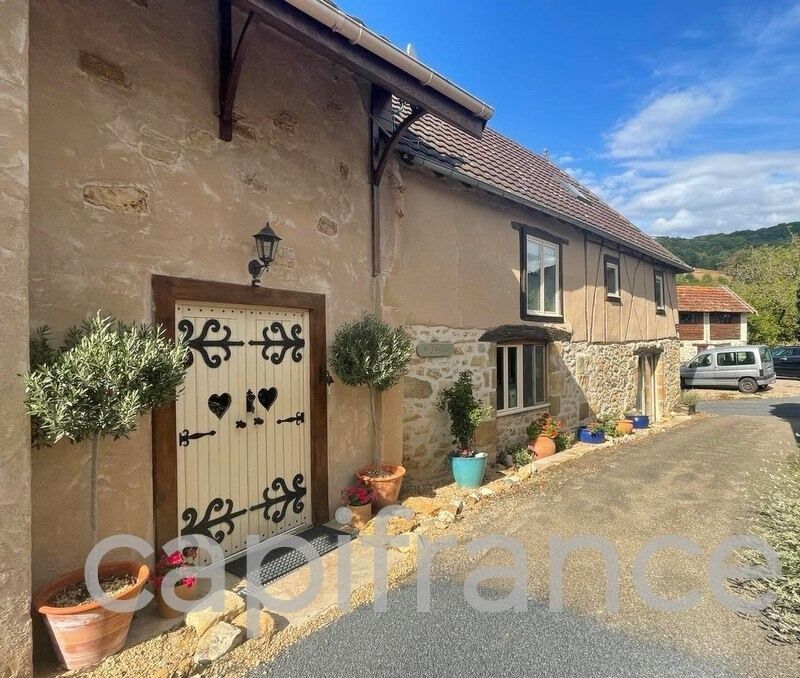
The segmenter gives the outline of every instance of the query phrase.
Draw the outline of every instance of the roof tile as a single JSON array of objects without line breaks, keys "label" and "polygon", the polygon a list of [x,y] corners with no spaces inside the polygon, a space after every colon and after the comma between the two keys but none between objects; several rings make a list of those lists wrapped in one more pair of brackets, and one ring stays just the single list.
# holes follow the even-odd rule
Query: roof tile
[{"label": "roof tile", "polygon": [[693,286],[683,286],[677,286],[678,311],[755,313],[755,309],[726,286],[711,287]]},{"label": "roof tile", "polygon": [[[430,115],[425,115],[412,125],[398,144],[401,152],[420,157],[439,165],[445,171],[455,171],[536,204],[575,225],[584,225],[675,267],[690,270],[687,265],[573,178],[546,159],[487,127],[479,140]],[[394,99],[395,115],[399,122],[411,109]],[[566,185],[578,190],[579,196],[567,190]]]}]

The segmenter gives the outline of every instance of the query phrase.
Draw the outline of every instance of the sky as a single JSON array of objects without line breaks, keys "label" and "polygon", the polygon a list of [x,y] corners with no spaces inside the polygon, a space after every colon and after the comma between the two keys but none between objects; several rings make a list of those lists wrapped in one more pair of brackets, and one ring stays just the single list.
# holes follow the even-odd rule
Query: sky
[{"label": "sky", "polygon": [[721,0],[527,0],[402,0],[338,0],[339,6],[400,47],[412,43],[419,59],[496,108],[490,126],[540,154],[547,149],[550,159],[582,182],[651,234],[686,236],[768,226],[787,221],[800,221],[800,0],[725,1]]}]

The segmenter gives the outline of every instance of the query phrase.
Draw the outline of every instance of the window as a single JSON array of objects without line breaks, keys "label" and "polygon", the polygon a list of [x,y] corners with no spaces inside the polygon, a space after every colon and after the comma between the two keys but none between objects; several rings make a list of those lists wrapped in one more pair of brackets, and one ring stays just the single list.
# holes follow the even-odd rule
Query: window
[{"label": "window", "polygon": [[705,367],[710,367],[712,363],[711,354],[701,354],[696,357],[689,362],[688,366],[692,368]]},{"label": "window", "polygon": [[539,344],[499,345],[496,350],[497,378],[497,413],[511,413],[544,404],[546,400],[546,364],[547,350],[545,345]]},{"label": "window", "polygon": [[654,276],[654,287],[656,308],[657,312],[663,311],[665,307],[664,296],[664,276],[662,271],[655,271]]},{"label": "window", "polygon": [[756,365],[755,354],[751,351],[731,351],[729,352],[722,352],[717,354],[717,366],[724,367],[740,365]]},{"label": "window", "polygon": [[727,313],[723,312],[710,313],[710,322],[713,324],[733,324],[739,322],[738,314]]},{"label": "window", "polygon": [[687,325],[694,325],[703,324],[703,314],[700,312],[685,312],[679,312],[679,323]]},{"label": "window", "polygon": [[560,245],[542,240],[526,234],[525,243],[525,268],[524,277],[526,314],[536,316],[559,316],[561,311],[560,252]]},{"label": "window", "polygon": [[614,300],[620,300],[620,270],[619,259],[614,257],[605,256],[605,282],[607,294],[607,298]]}]

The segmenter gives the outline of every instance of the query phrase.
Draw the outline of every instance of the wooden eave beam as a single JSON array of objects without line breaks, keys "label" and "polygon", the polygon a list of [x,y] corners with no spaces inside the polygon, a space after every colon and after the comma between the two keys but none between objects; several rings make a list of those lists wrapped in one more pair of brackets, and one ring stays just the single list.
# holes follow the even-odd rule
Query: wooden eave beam
[{"label": "wooden eave beam", "polygon": [[367,81],[396,95],[416,108],[420,108],[431,114],[477,138],[481,137],[486,121],[474,115],[465,108],[437,91],[423,85],[417,80],[400,69],[388,63],[360,46],[351,44],[348,40],[291,6],[279,0],[232,0],[233,5],[247,14],[253,12],[258,20]]}]

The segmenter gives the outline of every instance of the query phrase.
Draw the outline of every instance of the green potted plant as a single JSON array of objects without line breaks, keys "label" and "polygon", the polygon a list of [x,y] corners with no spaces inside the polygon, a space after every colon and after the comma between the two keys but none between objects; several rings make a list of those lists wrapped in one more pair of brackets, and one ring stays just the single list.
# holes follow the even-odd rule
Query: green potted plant
[{"label": "green potted plant", "polygon": [[387,390],[398,383],[407,370],[412,351],[412,341],[403,328],[390,326],[372,313],[365,313],[361,318],[353,322],[344,324],[338,329],[330,346],[330,365],[335,375],[345,384],[356,387],[365,386],[369,390],[371,419],[374,439],[373,464],[359,469],[356,474],[360,481],[372,488],[376,492],[375,506],[382,508],[397,501],[406,469],[402,465],[384,465],[382,443],[376,413],[376,394]]},{"label": "green potted plant", "polygon": [[696,414],[696,407],[700,397],[693,391],[683,390],[680,395],[680,403],[685,406],[689,415],[693,415]]},{"label": "green potted plant", "polygon": [[[32,420],[33,445],[50,446],[64,439],[74,442],[89,441],[91,453],[89,467],[90,478],[89,521],[91,548],[97,542],[97,478],[101,439],[126,437],[134,430],[141,415],[174,399],[185,377],[185,346],[167,341],[161,328],[125,324],[98,315],[70,332],[62,349],[51,347],[47,328],[40,329],[31,340],[31,369],[26,376],[26,405]],[[82,567],[45,586],[34,598],[34,606],[43,616],[60,661],[68,670],[89,666],[118,651],[124,644],[133,613],[115,612],[101,607],[87,592]],[[134,562],[114,562],[100,565],[98,574],[101,587],[111,598],[126,599],[137,597],[149,576],[148,566]]]},{"label": "green potted plant", "polygon": [[622,437],[632,432],[633,428],[633,422],[623,418],[620,412],[611,411],[602,413],[597,416],[597,423],[602,426],[605,436],[612,438]]},{"label": "green potted plant", "polygon": [[454,479],[459,486],[469,488],[479,487],[483,479],[486,466],[486,453],[476,452],[473,446],[476,431],[480,424],[491,416],[493,409],[490,405],[479,402],[474,395],[471,371],[462,371],[457,380],[452,386],[443,390],[437,407],[449,415],[451,423],[450,428],[457,449],[450,457]]}]

